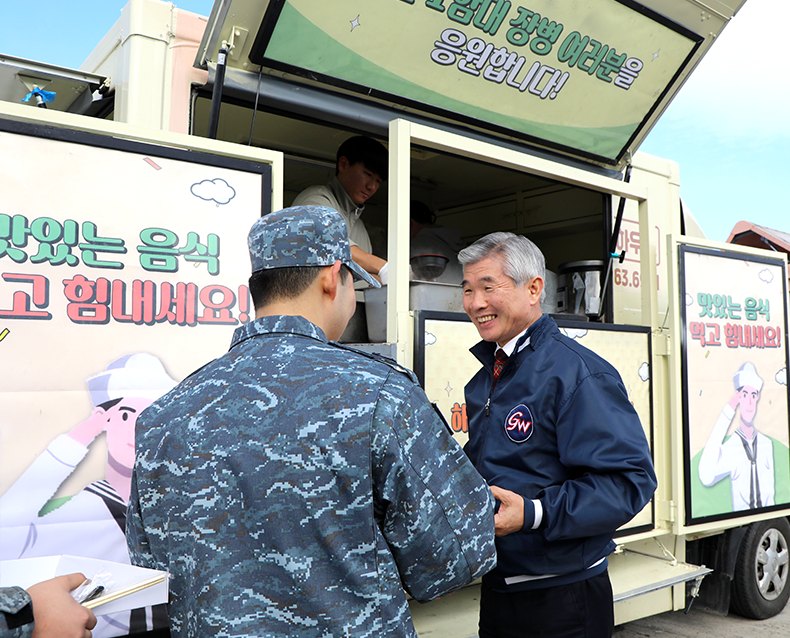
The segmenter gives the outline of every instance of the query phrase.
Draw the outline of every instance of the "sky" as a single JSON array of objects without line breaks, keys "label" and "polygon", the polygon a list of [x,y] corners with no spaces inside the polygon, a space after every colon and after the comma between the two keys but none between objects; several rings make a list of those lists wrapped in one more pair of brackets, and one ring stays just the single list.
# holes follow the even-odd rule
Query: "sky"
[{"label": "sky", "polygon": [[[744,220],[790,234],[790,198],[783,188],[790,179],[790,67],[785,60],[786,27],[790,22],[790,0],[748,0],[725,29],[643,143],[640,150],[679,162],[682,198],[687,209],[694,215],[708,239],[725,242],[737,221]],[[126,0],[28,0],[23,2],[3,0],[0,28],[0,53],[77,69],[119,17]],[[175,6],[208,17],[213,0],[180,0]]]},{"label": "sky", "polygon": [[790,177],[790,67],[785,61],[786,25],[790,24],[790,0],[748,0],[726,27],[640,147],[643,152],[677,161],[680,167],[681,197],[710,240],[726,241],[735,224],[742,220],[790,233],[790,199],[784,187]]}]

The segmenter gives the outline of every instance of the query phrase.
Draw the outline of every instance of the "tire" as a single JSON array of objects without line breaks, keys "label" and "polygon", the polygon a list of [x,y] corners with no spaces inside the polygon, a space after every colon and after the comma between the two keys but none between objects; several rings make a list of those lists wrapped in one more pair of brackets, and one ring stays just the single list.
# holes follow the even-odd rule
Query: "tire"
[{"label": "tire", "polygon": [[784,608],[790,596],[790,524],[785,517],[751,524],[748,529],[741,543],[736,561],[734,578],[731,587],[731,609],[739,615],[753,619],[766,619],[779,614]]}]

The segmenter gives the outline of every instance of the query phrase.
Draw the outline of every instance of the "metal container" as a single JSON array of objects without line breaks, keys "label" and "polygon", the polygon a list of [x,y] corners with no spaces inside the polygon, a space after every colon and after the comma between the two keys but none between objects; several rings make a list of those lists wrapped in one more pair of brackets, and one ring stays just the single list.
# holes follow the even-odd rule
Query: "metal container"
[{"label": "metal container", "polygon": [[[452,312],[463,312],[463,291],[460,285],[437,282],[411,281],[409,291],[409,310],[430,310]],[[384,342],[386,338],[387,285],[379,288],[369,288],[364,290],[365,307],[367,323],[367,331],[370,342],[375,343]]]},{"label": "metal container", "polygon": [[558,299],[557,306],[558,312],[575,315],[586,316],[597,316],[600,310],[601,280],[604,264],[602,260],[585,260],[565,263],[559,266],[559,276]]},{"label": "metal container", "polygon": [[338,340],[339,343],[354,344],[361,344],[369,342],[365,313],[365,305],[362,301],[357,301],[355,312],[349,321],[346,328],[341,336]]},{"label": "metal container", "polygon": [[438,254],[423,254],[411,257],[410,264],[415,275],[419,280],[428,281],[435,281],[438,277],[442,275],[449,261],[448,257]]}]

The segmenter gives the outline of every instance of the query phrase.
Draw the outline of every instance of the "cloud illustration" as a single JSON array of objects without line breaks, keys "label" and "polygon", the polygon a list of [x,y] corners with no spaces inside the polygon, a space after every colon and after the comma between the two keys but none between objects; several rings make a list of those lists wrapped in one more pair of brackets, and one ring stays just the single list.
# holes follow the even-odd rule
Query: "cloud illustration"
[{"label": "cloud illustration", "polygon": [[766,269],[763,269],[759,274],[759,278],[766,283],[771,283],[773,279],[773,274],[770,270]]},{"label": "cloud illustration", "polygon": [[436,336],[426,331],[425,334],[425,345],[431,345],[436,343]]},{"label": "cloud illustration", "polygon": [[223,179],[217,178],[213,180],[204,180],[198,183],[192,185],[191,190],[192,194],[201,199],[208,201],[215,201],[217,206],[226,204],[234,198],[236,194],[235,190]]},{"label": "cloud illustration", "polygon": [[782,385],[787,385],[787,369],[788,368],[784,367],[776,373],[775,378],[776,382]]},{"label": "cloud illustration", "polygon": [[568,337],[572,339],[580,339],[587,335],[587,330],[583,329],[575,329],[563,328],[563,330]]},{"label": "cloud illustration", "polygon": [[686,293],[686,305],[689,306],[693,305],[694,301],[694,299],[692,295],[688,293]]},{"label": "cloud illustration", "polygon": [[639,368],[638,373],[639,377],[643,382],[647,381],[650,377],[650,373],[649,366],[647,362],[643,362]]}]

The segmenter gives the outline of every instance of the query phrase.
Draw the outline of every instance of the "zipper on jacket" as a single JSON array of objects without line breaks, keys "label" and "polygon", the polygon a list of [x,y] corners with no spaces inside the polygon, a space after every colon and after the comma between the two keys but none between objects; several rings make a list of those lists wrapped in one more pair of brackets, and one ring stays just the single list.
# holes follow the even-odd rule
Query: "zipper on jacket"
[{"label": "zipper on jacket", "polygon": [[[493,373],[492,375],[492,382],[490,386],[489,393],[485,407],[485,413],[486,417],[490,416],[490,410],[491,396],[493,392],[495,385],[493,381]],[[504,365],[502,370],[500,373],[500,377],[504,370]],[[507,360],[504,364],[507,365]]]}]

